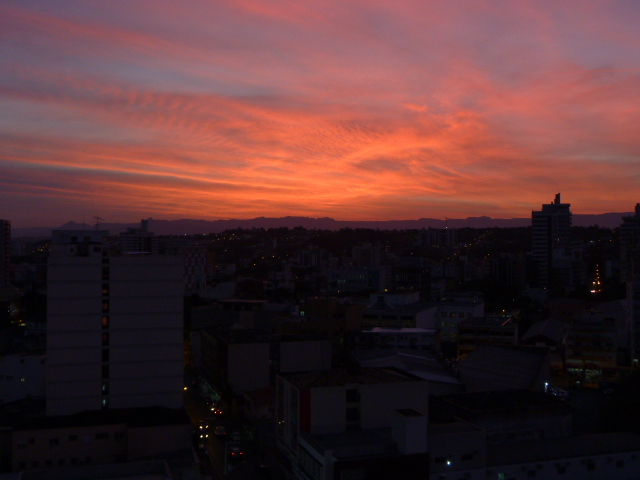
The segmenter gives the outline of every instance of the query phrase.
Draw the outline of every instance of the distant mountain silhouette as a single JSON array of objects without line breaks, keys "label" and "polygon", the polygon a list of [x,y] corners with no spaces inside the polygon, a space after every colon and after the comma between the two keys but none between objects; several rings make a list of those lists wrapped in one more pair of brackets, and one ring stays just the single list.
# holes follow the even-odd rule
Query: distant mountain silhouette
[{"label": "distant mountain silhouette", "polygon": [[[175,220],[164,220],[148,219],[149,230],[159,235],[173,235],[218,233],[229,229],[276,228],[285,227],[289,228],[302,227],[307,229],[334,230],[345,228],[359,228],[389,230],[398,230],[432,228],[493,228],[526,227],[531,225],[531,218],[495,219],[485,216],[443,220],[439,219],[423,218],[414,220],[366,221],[340,221],[328,217],[318,218],[288,216],[277,218],[261,217],[250,219],[217,220],[213,221],[189,219]],[[622,217],[633,215],[631,212],[590,215],[573,214],[573,225],[583,227],[596,225],[608,228],[617,228],[622,222]],[[50,237],[52,230],[94,230],[96,226],[70,221],[59,227],[53,228],[38,227],[34,228],[12,228],[12,237]],[[140,228],[140,223],[123,224],[122,223],[100,223],[98,229],[107,230],[114,235],[122,232],[129,228]]]}]

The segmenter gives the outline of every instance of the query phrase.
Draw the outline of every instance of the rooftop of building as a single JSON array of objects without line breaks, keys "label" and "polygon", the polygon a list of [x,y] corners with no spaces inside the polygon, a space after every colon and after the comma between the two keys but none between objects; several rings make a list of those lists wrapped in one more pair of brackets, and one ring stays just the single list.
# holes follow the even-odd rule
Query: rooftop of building
[{"label": "rooftop of building", "polygon": [[507,346],[481,345],[460,362],[459,367],[461,378],[468,391],[501,390],[507,390],[519,388],[531,389],[535,387],[537,382],[548,366],[547,361],[549,354],[549,349],[544,347],[524,346]]},{"label": "rooftop of building", "polygon": [[435,353],[428,350],[404,350],[382,349],[375,349],[371,350],[358,350],[351,353],[363,367],[382,368],[393,368],[407,372],[414,376],[433,382],[440,382],[456,384],[460,384],[460,381],[451,369],[442,364],[436,357]]},{"label": "rooftop of building", "polygon": [[517,324],[513,321],[513,317],[489,316],[485,316],[483,317],[475,317],[466,319],[459,322],[458,326],[461,327],[470,326],[477,327],[489,327],[493,328],[498,327],[503,327],[506,329],[513,329],[517,328]]},{"label": "rooftop of building", "polygon": [[437,441],[436,437],[444,435],[461,434],[461,433],[484,432],[482,428],[473,425],[460,419],[450,418],[446,421],[439,421],[433,422],[431,418],[430,419],[427,430],[428,438],[432,441]]},{"label": "rooftop of building", "polygon": [[339,433],[318,435],[310,435],[302,431],[300,433],[300,438],[305,441],[318,452],[322,454],[326,451],[330,450],[336,459],[341,460],[348,458],[352,459],[370,456],[381,456],[398,455],[397,443],[392,438],[392,428],[383,428],[381,429],[372,429],[347,431]]},{"label": "rooftop of building", "polygon": [[490,411],[529,407],[552,406],[567,405],[556,396],[540,392],[536,392],[526,389],[514,389],[512,390],[468,392],[465,393],[444,395],[438,397],[441,401],[469,411]]},{"label": "rooftop of building", "polygon": [[422,333],[427,334],[434,335],[439,331],[436,329],[414,328],[408,327],[401,327],[397,328],[387,327],[373,327],[369,328],[364,328],[361,333]]},{"label": "rooftop of building", "polygon": [[626,452],[640,452],[640,434],[625,432],[607,433],[546,439],[537,441],[509,443],[494,445],[487,452],[487,466],[492,466],[559,460],[572,458],[589,457]]},{"label": "rooftop of building", "polygon": [[387,312],[395,314],[401,314],[412,315],[432,309],[447,307],[454,307],[458,308],[471,307],[475,307],[480,305],[484,302],[481,300],[443,300],[441,301],[421,301],[406,305],[395,306],[385,302],[377,302],[367,307],[364,312],[366,314],[368,313]]},{"label": "rooftop of building", "polygon": [[316,341],[322,341],[326,340],[321,335],[305,333],[283,334],[262,333],[253,329],[240,328],[238,329],[226,329],[222,330],[214,328],[209,328],[204,330],[206,334],[221,341],[231,344],[252,343],[287,342]]},{"label": "rooftop of building", "polygon": [[268,303],[266,300],[256,299],[251,299],[231,298],[221,299],[217,300],[217,303],[224,304],[239,304],[256,305],[260,305]]},{"label": "rooftop of building", "polygon": [[131,427],[143,427],[161,425],[170,425],[191,424],[190,420],[184,409],[172,409],[158,406],[154,407],[85,411],[73,415],[51,416],[44,416],[44,402],[42,401],[37,404],[41,409],[31,409],[29,405],[33,406],[34,402],[29,402],[20,410],[8,410],[6,415],[2,418],[4,426],[11,426],[17,430],[35,430],[82,427],[88,426],[103,425],[125,424]]},{"label": "rooftop of building", "polygon": [[522,337],[522,342],[526,342],[537,337],[544,337],[554,342],[559,344],[561,341],[566,329],[566,324],[567,323],[552,319],[548,319],[543,321],[534,323],[526,333]]},{"label": "rooftop of building", "polygon": [[394,368],[370,368],[364,367],[352,370],[340,369],[333,369],[324,371],[320,371],[282,375],[287,381],[299,388],[314,388],[349,385],[356,384],[375,384],[396,383],[423,380],[413,375]]}]

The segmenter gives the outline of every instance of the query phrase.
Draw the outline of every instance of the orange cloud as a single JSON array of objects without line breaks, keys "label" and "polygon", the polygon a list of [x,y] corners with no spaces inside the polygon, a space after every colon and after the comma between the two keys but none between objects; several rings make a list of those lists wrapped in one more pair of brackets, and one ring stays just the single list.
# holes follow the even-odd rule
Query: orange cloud
[{"label": "orange cloud", "polygon": [[[0,55],[0,138],[0,202],[11,207],[4,215],[30,222],[26,207],[42,202],[43,212],[63,222],[87,209],[102,215],[216,218],[294,215],[331,216],[341,219],[374,219],[477,216],[524,217],[559,188],[578,214],[630,210],[637,199],[640,112],[640,78],[634,44],[638,39],[635,9],[613,1],[576,10],[571,1],[541,10],[537,2],[475,2],[462,8],[450,2],[323,2],[317,3],[244,1],[238,2],[196,2],[189,8],[163,1],[127,5],[116,1],[89,9],[81,5],[65,10],[53,5],[13,3],[0,6],[0,38],[6,46]],[[621,9],[609,14],[608,3]]]}]

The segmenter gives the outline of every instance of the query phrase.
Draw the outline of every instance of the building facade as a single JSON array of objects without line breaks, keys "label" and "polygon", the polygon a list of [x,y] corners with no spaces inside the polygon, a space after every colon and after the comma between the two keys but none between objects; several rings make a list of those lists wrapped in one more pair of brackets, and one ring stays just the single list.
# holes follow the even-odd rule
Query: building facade
[{"label": "building facade", "polygon": [[352,372],[341,369],[278,376],[276,384],[276,442],[282,453],[290,459],[295,478],[304,479],[329,480],[357,474],[367,478],[381,478],[366,472],[366,465],[380,462],[379,469],[386,469],[393,466],[399,475],[403,465],[413,464],[420,469],[412,473],[418,477],[412,477],[406,472],[401,478],[424,478],[428,473],[427,439],[428,381],[390,369],[362,368]]},{"label": "building facade", "polygon": [[620,227],[620,251],[621,275],[623,281],[632,281],[634,275],[640,275],[640,202],[635,207],[635,215],[626,217],[623,217],[623,222]]},{"label": "building facade", "polygon": [[112,409],[158,406],[181,409],[183,402],[183,303],[182,264],[179,258],[151,255],[110,255],[103,247],[103,240],[109,233],[104,231],[54,232],[48,267],[47,334],[47,415],[67,415],[86,410]]}]

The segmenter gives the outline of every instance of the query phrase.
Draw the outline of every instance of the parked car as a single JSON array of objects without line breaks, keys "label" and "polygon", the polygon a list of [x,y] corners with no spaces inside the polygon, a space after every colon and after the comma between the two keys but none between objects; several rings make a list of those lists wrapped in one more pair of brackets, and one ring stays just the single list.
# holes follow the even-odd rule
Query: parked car
[{"label": "parked car", "polygon": [[215,435],[219,437],[223,437],[226,436],[226,430],[224,426],[216,426],[214,431]]},{"label": "parked car", "polygon": [[244,456],[244,452],[242,449],[239,445],[234,445],[229,447],[227,452],[229,457],[231,461],[233,461],[237,462],[242,460]]}]

